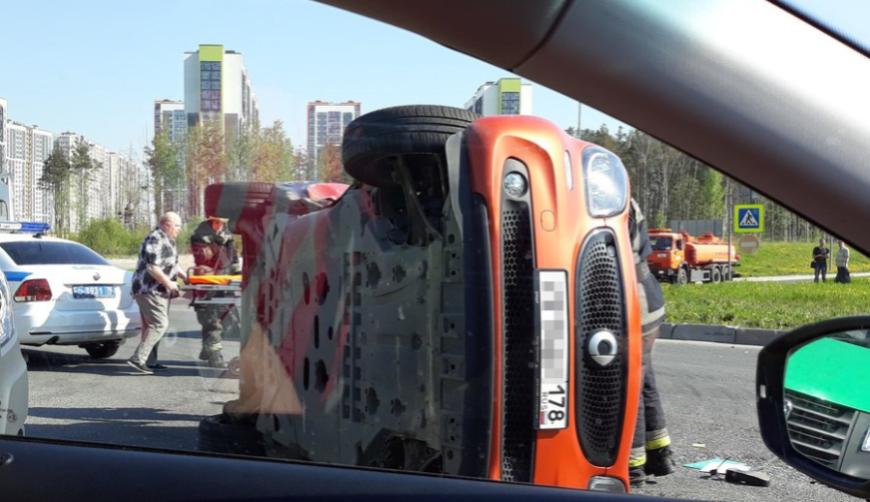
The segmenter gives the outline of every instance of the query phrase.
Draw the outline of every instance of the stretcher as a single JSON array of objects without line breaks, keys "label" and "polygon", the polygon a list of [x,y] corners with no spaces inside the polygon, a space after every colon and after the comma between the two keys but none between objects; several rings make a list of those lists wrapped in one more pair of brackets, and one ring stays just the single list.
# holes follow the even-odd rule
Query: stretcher
[{"label": "stretcher", "polygon": [[180,289],[191,296],[191,307],[203,305],[230,305],[239,306],[241,302],[241,289],[242,275],[218,275],[210,274],[208,275],[188,275],[187,284]]},{"label": "stretcher", "polygon": [[[203,275],[193,275],[189,269],[187,284],[180,289],[190,296],[191,301],[189,306],[194,308],[198,306],[209,305],[227,305],[239,307],[241,303],[241,289],[242,275],[217,275],[213,274]],[[238,378],[240,370],[239,358],[235,357],[228,361],[226,376]],[[219,294],[207,294],[209,293],[221,293]]]}]

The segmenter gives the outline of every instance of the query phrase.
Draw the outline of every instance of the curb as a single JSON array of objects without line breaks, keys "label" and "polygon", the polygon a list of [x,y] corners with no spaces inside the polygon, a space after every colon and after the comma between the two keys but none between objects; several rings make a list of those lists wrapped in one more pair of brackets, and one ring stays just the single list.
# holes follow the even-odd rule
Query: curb
[{"label": "curb", "polygon": [[666,323],[661,326],[658,338],[663,339],[699,341],[742,345],[763,346],[782,335],[786,331],[751,328],[744,328],[714,325],[696,324],[670,324]]},{"label": "curb", "polygon": [[[775,276],[762,276],[740,277],[735,277],[733,282],[812,282],[815,276],[811,274],[809,275],[797,275]],[[870,277],[870,272],[857,272],[855,273],[850,273],[851,277]],[[828,273],[828,281],[832,280],[832,275]]]}]

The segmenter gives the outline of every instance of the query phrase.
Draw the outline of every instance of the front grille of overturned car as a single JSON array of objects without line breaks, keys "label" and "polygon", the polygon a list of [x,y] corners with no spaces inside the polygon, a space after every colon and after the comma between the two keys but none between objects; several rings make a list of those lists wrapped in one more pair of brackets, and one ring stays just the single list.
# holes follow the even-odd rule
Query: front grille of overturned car
[{"label": "front grille of overturned car", "polygon": [[[575,387],[576,399],[575,414],[578,438],[585,457],[593,464],[604,467],[613,465],[618,453],[625,407],[628,344],[625,313],[625,307],[617,249],[613,235],[607,231],[600,231],[591,235],[584,244],[577,261],[575,285],[575,339],[576,361]],[[600,331],[608,331],[615,336],[617,344],[617,355],[605,366],[591,358],[589,343],[591,338]]]},{"label": "front grille of overturned car", "polygon": [[531,362],[535,360],[534,262],[532,232],[528,204],[510,201],[502,212],[502,258],[503,276],[504,342],[502,436],[502,481],[531,482],[535,432],[534,427],[536,369]]},{"label": "front grille of overturned car", "polygon": [[809,395],[785,389],[784,397],[791,405],[786,407],[787,416],[786,423],[789,437],[794,448],[807,457],[835,470],[839,468],[846,439],[855,414],[854,410]]}]

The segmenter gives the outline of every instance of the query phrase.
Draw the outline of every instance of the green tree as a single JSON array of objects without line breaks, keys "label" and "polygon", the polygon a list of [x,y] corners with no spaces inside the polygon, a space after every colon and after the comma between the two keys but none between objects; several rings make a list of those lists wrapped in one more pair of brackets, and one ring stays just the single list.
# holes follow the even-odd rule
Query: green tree
[{"label": "green tree", "polygon": [[103,255],[114,256],[128,256],[136,254],[145,235],[145,231],[130,230],[124,227],[117,219],[110,218],[92,220],[74,236],[73,240],[84,244]]},{"label": "green tree", "polygon": [[341,157],[341,147],[332,143],[327,143],[320,151],[318,158],[318,173],[317,177],[319,181],[327,182],[350,183],[351,179],[343,169]]},{"label": "green tree", "polygon": [[291,168],[291,175],[287,180],[301,180],[305,181],[308,180],[307,170],[309,163],[309,158],[306,150],[299,148],[292,153],[293,162]]},{"label": "green tree", "polygon": [[188,140],[185,158],[187,164],[188,208],[188,216],[200,216],[202,212],[202,200],[204,189],[209,184],[226,180],[228,161],[223,131],[220,122],[215,120],[207,120],[197,127],[188,130]]},{"label": "green tree", "polygon": [[[822,231],[799,216],[747,189],[736,181],[728,179],[702,162],[638,130],[625,131],[620,128],[613,135],[605,125],[596,130],[585,129],[580,133],[583,140],[599,145],[613,152],[621,158],[629,174],[632,195],[638,202],[652,225],[668,225],[670,221],[677,219],[722,219],[723,223],[728,223],[727,207],[728,191],[735,195],[734,203],[765,203],[766,209],[765,239],[770,240],[792,241],[797,240],[814,240]],[[565,132],[573,136],[576,129],[570,126]],[[736,194],[751,194],[740,198]]]},{"label": "green tree", "polygon": [[250,176],[251,162],[260,132],[259,124],[255,122],[253,125],[246,125],[242,127],[236,137],[229,141],[227,152],[227,173],[226,177],[227,181],[247,181]]},{"label": "green tree", "polygon": [[167,189],[174,189],[179,187],[184,179],[183,170],[180,164],[178,148],[169,139],[167,130],[163,130],[153,138],[151,147],[146,147],[145,151],[146,157],[146,162],[150,169],[154,188],[154,209],[157,220],[168,208],[164,208],[164,194]]},{"label": "green tree", "polygon": [[701,193],[704,206],[702,209],[702,217],[712,219],[720,218],[724,214],[725,208],[724,202],[725,196],[724,176],[717,171],[710,168],[704,170],[705,176],[703,182]]},{"label": "green tree", "polygon": [[55,232],[63,237],[69,230],[69,210],[70,188],[69,184],[71,173],[70,163],[63,154],[59,143],[55,143],[54,148],[44,162],[43,173],[38,183],[40,188],[50,193],[53,201],[53,227]]},{"label": "green tree", "polygon": [[92,175],[93,171],[101,167],[100,163],[93,160],[90,149],[90,144],[80,137],[77,141],[71,156],[70,167],[76,178],[78,187],[75,205],[78,227],[80,229],[84,228],[87,223],[88,217],[88,208],[90,200],[89,191],[91,183],[94,181]]},{"label": "green tree", "polygon": [[251,167],[250,171],[252,179],[265,182],[288,181],[292,179],[294,157],[291,143],[284,131],[282,122],[277,120],[270,127],[262,128],[257,135],[251,161]]}]

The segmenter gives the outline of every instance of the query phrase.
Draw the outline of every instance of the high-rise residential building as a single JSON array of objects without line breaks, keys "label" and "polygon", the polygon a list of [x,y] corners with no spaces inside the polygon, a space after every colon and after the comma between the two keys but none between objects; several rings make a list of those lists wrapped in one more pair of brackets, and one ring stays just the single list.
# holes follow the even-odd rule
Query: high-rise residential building
[{"label": "high-rise residential building", "polygon": [[138,198],[133,201],[137,209],[135,213],[135,219],[136,225],[146,225],[150,228],[156,225],[157,221],[154,209],[154,187],[150,171],[145,164],[140,163],[136,163],[133,170],[133,177],[137,182],[139,189],[136,193]]},{"label": "high-rise residential building", "polygon": [[180,144],[185,139],[187,128],[187,119],[183,102],[165,99],[154,101],[154,132],[155,136],[166,129],[169,141],[176,144]]},{"label": "high-rise residential building", "polygon": [[[166,129],[169,141],[177,146],[177,159],[179,166],[185,166],[185,154],[184,141],[187,131],[187,116],[182,101],[164,100],[154,101],[154,126],[155,136]],[[166,210],[172,210],[178,212],[184,220],[187,216],[186,200],[189,192],[184,179],[180,184],[176,186],[162,186],[160,197],[162,201],[162,207]]]},{"label": "high-rise residential building", "polygon": [[532,85],[528,83],[523,83],[519,77],[511,77],[488,82],[480,86],[472,98],[465,104],[465,108],[481,116],[498,115],[525,115],[532,114]]},{"label": "high-rise residential building", "polygon": [[119,180],[117,185],[119,190],[116,202],[117,210],[122,222],[129,228],[145,225],[152,226],[154,222],[153,211],[153,191],[151,187],[151,176],[150,169],[144,164],[132,158],[117,154],[110,154],[109,161],[111,165],[118,161]]},{"label": "high-rise residential building", "polygon": [[53,219],[53,196],[49,190],[43,188],[40,184],[44,171],[45,162],[51,154],[53,146],[53,133],[34,127],[30,131],[33,154],[32,176],[33,184],[29,191],[32,195],[32,220],[51,223]]},{"label": "high-rise residential building", "polygon": [[24,200],[25,165],[31,162],[31,153],[27,143],[27,127],[7,119],[6,128],[6,135],[7,151],[6,166],[10,174],[10,182],[11,214],[20,219],[26,217],[22,207]]},{"label": "high-rise residential building", "polygon": [[12,201],[11,209],[16,218],[29,221],[50,222],[52,217],[52,197],[50,192],[40,187],[45,161],[51,153],[53,142],[53,134],[34,126],[28,126],[7,119],[5,124],[6,134],[6,165],[9,169],[9,196]]},{"label": "high-rise residential building", "polygon": [[90,143],[90,155],[93,165],[93,172],[88,173],[88,203],[87,220],[97,219],[106,217],[105,207],[111,198],[111,187],[108,181],[109,177],[107,157],[108,151],[104,146],[98,144]]},{"label": "high-rise residential building", "polygon": [[141,187],[138,184],[136,162],[124,155],[114,152],[107,152],[105,156],[105,174],[101,184],[106,194],[102,208],[103,218],[122,218],[127,203],[136,198]]},{"label": "high-rise residential building", "polygon": [[307,115],[307,152],[309,160],[307,178],[313,180],[316,176],[316,171],[321,150],[328,144],[341,145],[345,129],[350,122],[360,115],[361,103],[353,101],[349,101],[341,103],[334,103],[319,101],[308,102]]},{"label": "high-rise residential building", "polygon": [[0,220],[7,220],[12,219],[10,199],[10,175],[7,164],[7,144],[6,140],[7,104],[6,100],[0,98]]},{"label": "high-rise residential building", "polygon": [[6,100],[0,98],[0,176],[5,176],[6,168],[6,136],[7,106]]},{"label": "high-rise residential building", "polygon": [[[79,225],[79,215],[77,211],[78,205],[82,195],[82,186],[77,176],[78,173],[73,173],[70,178],[69,183],[69,196],[68,200],[69,204],[66,212],[66,216],[69,227],[67,230],[74,232],[80,230]],[[85,141],[84,137],[73,132],[62,132],[55,140],[55,144],[67,162],[71,162],[73,158],[73,153],[79,142]]]},{"label": "high-rise residential building", "polygon": [[215,44],[201,44],[196,51],[187,53],[184,62],[184,106],[188,128],[193,127],[205,120],[220,120],[227,138],[231,138],[244,127],[258,121],[259,115],[255,94],[252,89],[251,82],[241,54],[235,51],[224,49],[223,45]]},{"label": "high-rise residential building", "polygon": [[[114,216],[112,208],[113,199],[118,196],[111,193],[116,186],[111,181],[111,163],[107,149],[101,145],[89,141],[83,136],[73,132],[65,132],[57,137],[56,142],[67,161],[73,162],[73,154],[77,146],[81,141],[89,145],[89,156],[93,166],[92,170],[81,172],[74,169],[70,181],[70,198],[69,219],[71,231],[81,231],[80,218],[84,216],[84,222],[105,217]],[[79,213],[83,201],[84,209]]]}]

